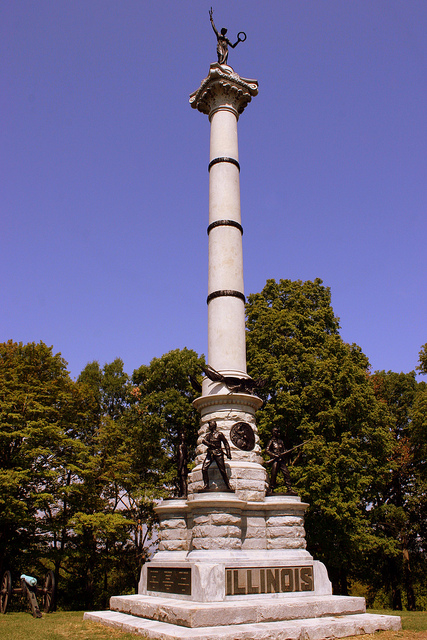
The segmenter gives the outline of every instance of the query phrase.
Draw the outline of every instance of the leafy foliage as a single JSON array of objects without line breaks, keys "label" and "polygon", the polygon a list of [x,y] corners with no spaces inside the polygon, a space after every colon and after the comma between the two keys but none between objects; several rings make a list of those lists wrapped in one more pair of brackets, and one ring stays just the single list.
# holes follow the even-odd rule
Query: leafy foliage
[{"label": "leafy foliage", "polygon": [[310,503],[306,519],[307,539],[310,550],[327,565],[336,593],[346,593],[349,574],[373,541],[366,512],[372,500],[372,490],[378,471],[386,465],[390,447],[384,409],[376,399],[369,378],[369,362],[358,346],[345,344],[339,334],[339,324],[330,304],[330,292],[318,279],[313,282],[268,280],[262,292],[249,296],[247,307],[247,348],[249,374],[267,381],[262,393],[266,406],[256,416],[261,437],[265,444],[274,426],[280,428],[288,448],[307,440],[292,464],[291,473],[295,486],[302,497]]},{"label": "leafy foliage", "polygon": [[427,384],[417,383],[414,371],[407,374],[381,371],[372,376],[372,381],[377,398],[387,407],[389,415],[389,430],[393,445],[388,458],[389,464],[382,478],[381,489],[374,498],[370,515],[373,529],[383,542],[372,554],[371,583],[373,587],[385,584],[391,590],[393,608],[402,609],[402,590],[406,595],[408,610],[416,610],[416,584],[422,582],[427,565],[427,528],[427,437]]},{"label": "leafy foliage", "polygon": [[98,362],[88,363],[75,383],[70,379],[63,359],[43,343],[25,345],[9,342],[0,346],[0,545],[2,566],[12,568],[14,574],[25,572],[42,576],[47,568],[54,568],[60,585],[60,603],[75,607],[106,606],[111,592],[124,592],[136,587],[141,565],[150,554],[151,536],[156,523],[152,500],[170,492],[174,485],[175,467],[174,453],[179,431],[186,429],[190,446],[194,447],[197,431],[197,418],[191,404],[194,397],[187,374],[197,375],[202,359],[187,349],[174,351],[137,370],[132,381],[123,370],[123,361],[117,359],[101,368]]},{"label": "leafy foliage", "polygon": [[41,343],[21,344],[10,341],[0,345],[0,551],[0,565],[13,562],[21,570],[25,564],[33,562],[38,555],[49,546],[53,538],[55,545],[72,506],[72,487],[76,476],[72,469],[85,447],[79,437],[90,413],[90,404],[77,387],[70,379],[66,370],[66,364],[59,354],[53,355],[52,349]]},{"label": "leafy foliage", "polygon": [[415,368],[418,370],[423,374],[427,374],[427,343],[425,343],[422,347],[419,353],[419,363],[417,367]]}]

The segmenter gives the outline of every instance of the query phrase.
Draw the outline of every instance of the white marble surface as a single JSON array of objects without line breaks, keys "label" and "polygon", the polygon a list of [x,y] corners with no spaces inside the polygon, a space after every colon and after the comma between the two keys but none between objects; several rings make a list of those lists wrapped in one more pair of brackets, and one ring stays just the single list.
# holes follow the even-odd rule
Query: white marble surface
[{"label": "white marble surface", "polygon": [[84,614],[84,619],[96,622],[132,633],[143,634],[151,640],[183,640],[187,639],[196,640],[321,640],[325,638],[340,638],[353,635],[370,634],[383,630],[399,630],[401,626],[400,618],[396,616],[386,616],[370,614],[361,614],[302,619],[284,621],[251,623],[247,624],[190,628],[155,620],[149,620],[128,614],[112,611],[90,612]]},{"label": "white marble surface", "polygon": [[219,603],[198,603],[181,600],[172,600],[155,596],[139,596],[134,595],[112,597],[109,609],[141,617],[158,620],[187,627],[219,626],[288,620],[307,618],[316,618],[334,615],[349,615],[365,613],[364,598],[335,596],[299,596],[292,598],[278,594],[274,598],[258,597],[244,600],[230,601]]}]

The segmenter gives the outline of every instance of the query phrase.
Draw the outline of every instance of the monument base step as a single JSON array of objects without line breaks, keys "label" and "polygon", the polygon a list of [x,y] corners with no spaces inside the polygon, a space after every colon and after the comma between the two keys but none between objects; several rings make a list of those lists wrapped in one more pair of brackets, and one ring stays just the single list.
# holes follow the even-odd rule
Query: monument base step
[{"label": "monument base step", "polygon": [[110,600],[110,609],[117,612],[128,614],[138,617],[190,628],[235,625],[272,622],[287,620],[319,618],[330,616],[361,614],[366,612],[364,598],[336,596],[315,596],[311,595],[303,596],[277,594],[263,597],[254,596],[210,603],[143,595],[113,596]]},{"label": "monument base step", "polygon": [[[390,616],[371,614],[360,614],[289,620],[283,620],[272,622],[262,622],[224,626],[216,626],[192,628],[180,626],[155,620],[150,620],[129,614],[114,611],[86,612],[83,618],[128,632],[143,635],[152,640],[216,640],[320,640],[326,638],[340,638],[355,635],[368,634],[383,630],[399,630],[401,626],[400,618],[396,616]],[[233,603],[236,608],[239,604]]]}]

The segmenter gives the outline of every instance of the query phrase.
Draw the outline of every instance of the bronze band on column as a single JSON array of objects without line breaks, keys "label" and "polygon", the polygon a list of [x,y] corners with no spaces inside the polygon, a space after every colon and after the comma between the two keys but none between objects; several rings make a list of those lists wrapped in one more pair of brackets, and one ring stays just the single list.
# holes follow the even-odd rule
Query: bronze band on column
[{"label": "bronze band on column", "polygon": [[238,298],[244,302],[245,304],[246,300],[244,294],[238,291],[232,290],[217,290],[208,295],[207,300],[207,305],[212,300],[219,297],[229,296]]},{"label": "bronze band on column", "polygon": [[233,220],[220,220],[212,222],[208,227],[207,230],[208,235],[213,228],[220,226],[231,226],[236,228],[240,230],[240,231],[243,236],[243,227],[237,222]]},{"label": "bronze band on column", "polygon": [[240,166],[239,162],[235,159],[230,157],[220,157],[216,158],[211,161],[210,162],[208,166],[209,173],[212,167],[213,166],[218,163],[227,162],[233,164],[238,168],[238,169],[240,173]]}]

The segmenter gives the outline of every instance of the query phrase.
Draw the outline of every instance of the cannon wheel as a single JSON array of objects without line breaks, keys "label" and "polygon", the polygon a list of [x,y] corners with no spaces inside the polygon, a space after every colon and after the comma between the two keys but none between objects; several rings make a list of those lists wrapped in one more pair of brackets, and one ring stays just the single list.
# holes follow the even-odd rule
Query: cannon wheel
[{"label": "cannon wheel", "polygon": [[55,606],[56,590],[56,582],[54,572],[50,570],[46,573],[45,579],[43,593],[44,591],[43,600],[43,611],[48,614],[50,611],[54,610]]},{"label": "cannon wheel", "polygon": [[2,578],[0,592],[0,609],[1,613],[5,614],[6,612],[8,603],[11,596],[12,588],[12,580],[10,571],[5,571]]}]

